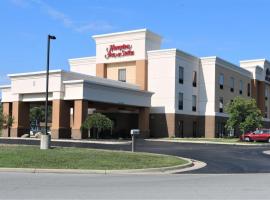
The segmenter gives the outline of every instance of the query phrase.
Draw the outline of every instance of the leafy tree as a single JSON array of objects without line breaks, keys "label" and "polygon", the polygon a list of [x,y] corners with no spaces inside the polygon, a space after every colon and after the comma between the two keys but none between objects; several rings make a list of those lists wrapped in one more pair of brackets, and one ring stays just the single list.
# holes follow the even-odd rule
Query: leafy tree
[{"label": "leafy tree", "polygon": [[226,129],[231,130],[235,130],[238,126],[242,133],[249,130],[255,130],[253,129],[262,127],[262,119],[263,119],[261,111],[258,108],[254,99],[245,99],[241,97],[235,97],[233,101],[226,106],[225,111],[228,113],[229,117],[226,124]]},{"label": "leafy tree", "polygon": [[10,129],[14,122],[14,120],[13,116],[9,115],[4,115],[4,124],[6,128]]},{"label": "leafy tree", "polygon": [[99,137],[99,133],[103,130],[108,130],[112,129],[113,125],[113,123],[109,118],[104,115],[100,113],[94,113],[86,118],[86,119],[83,123],[81,129],[85,129],[89,131],[88,132],[89,138],[91,135],[91,131],[90,133],[91,128],[93,128],[97,129],[97,140]]},{"label": "leafy tree", "polygon": [[[30,119],[31,123],[33,123],[36,125],[34,126],[40,127],[40,122],[44,122],[45,120],[45,106],[43,105],[39,106],[35,106],[30,108]],[[51,121],[50,117],[52,112],[52,107],[50,106],[48,106],[48,121]]]}]

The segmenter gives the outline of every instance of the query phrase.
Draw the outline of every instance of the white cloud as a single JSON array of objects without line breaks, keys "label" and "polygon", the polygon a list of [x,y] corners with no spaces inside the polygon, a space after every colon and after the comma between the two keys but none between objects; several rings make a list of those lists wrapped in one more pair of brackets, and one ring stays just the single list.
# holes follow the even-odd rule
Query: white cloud
[{"label": "white cloud", "polygon": [[100,31],[109,30],[113,29],[113,26],[105,22],[99,21],[101,22],[90,22],[90,23],[79,26],[77,26],[75,30],[78,32],[83,32],[96,30],[94,31]]},{"label": "white cloud", "polygon": [[65,13],[58,10],[46,3],[45,1],[41,0],[32,0],[28,1],[24,0],[11,0],[12,3],[17,6],[21,7],[25,7],[30,3],[34,6],[36,6],[49,16],[52,19],[58,21],[63,24],[66,28],[69,28],[75,31],[80,33],[90,31],[104,31],[113,29],[113,26],[107,22],[103,21],[96,21],[84,23],[80,23],[74,20],[67,15]]}]

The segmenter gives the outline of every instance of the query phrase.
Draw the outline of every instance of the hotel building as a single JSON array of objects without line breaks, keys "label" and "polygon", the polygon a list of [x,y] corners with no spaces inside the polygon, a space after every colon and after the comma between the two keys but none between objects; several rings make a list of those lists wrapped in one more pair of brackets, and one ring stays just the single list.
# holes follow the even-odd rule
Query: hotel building
[{"label": "hotel building", "polygon": [[[143,137],[220,137],[226,132],[224,127],[227,117],[223,107],[236,96],[241,96],[245,98],[255,98],[258,106],[264,115],[265,128],[270,126],[270,100],[269,95],[270,73],[270,62],[264,59],[241,61],[239,67],[216,56],[200,58],[177,49],[161,49],[161,43],[162,37],[146,29],[113,33],[93,36],[96,46],[96,56],[70,59],[70,71],[58,70],[51,70],[49,78],[49,100],[52,107],[52,121],[50,129],[53,138],[70,138],[79,139],[86,138],[87,134],[80,131],[81,125],[89,113],[98,112],[103,113],[113,120],[115,125],[112,133],[127,136],[131,128],[139,128]],[[4,131],[2,136],[18,137],[28,132],[30,127],[29,116],[29,109],[32,104],[45,103],[45,71],[27,73],[9,74],[11,84],[1,86],[2,93],[3,113],[14,116],[14,121],[10,133]]]}]

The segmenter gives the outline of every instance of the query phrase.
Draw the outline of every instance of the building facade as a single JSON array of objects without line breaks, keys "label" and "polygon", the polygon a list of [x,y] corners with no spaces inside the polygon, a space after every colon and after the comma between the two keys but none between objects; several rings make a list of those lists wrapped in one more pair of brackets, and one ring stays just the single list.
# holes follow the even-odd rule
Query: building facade
[{"label": "building facade", "polygon": [[[79,130],[87,115],[96,112],[102,112],[115,122],[114,132],[119,136],[123,135],[128,136],[130,128],[139,128],[144,137],[220,137],[226,134],[224,126],[228,115],[224,112],[224,106],[237,96],[241,96],[245,98],[255,98],[259,107],[264,115],[265,126],[269,128],[270,104],[269,96],[270,72],[270,62],[264,59],[241,61],[239,67],[218,57],[206,57],[200,58],[177,49],[161,49],[162,37],[146,29],[92,36],[96,43],[96,56],[70,59],[70,71],[58,70],[50,70],[49,89],[49,97],[52,107],[52,116],[51,133],[53,138],[86,138],[88,135]],[[43,103],[45,99],[45,72],[32,72],[8,75],[11,81],[10,85],[1,86],[2,94],[3,112],[13,116],[15,120],[10,132],[4,130],[4,136],[19,137],[29,130],[29,108],[34,104]]]}]

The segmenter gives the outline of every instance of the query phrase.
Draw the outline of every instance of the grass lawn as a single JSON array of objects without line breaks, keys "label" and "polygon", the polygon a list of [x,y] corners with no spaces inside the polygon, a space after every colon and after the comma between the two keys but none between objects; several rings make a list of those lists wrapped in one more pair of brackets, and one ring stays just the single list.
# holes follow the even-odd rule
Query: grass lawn
[{"label": "grass lawn", "polygon": [[135,169],[164,167],[184,164],[188,161],[171,156],[166,156],[147,153],[137,153],[118,151],[112,151],[78,148],[64,148],[58,147],[47,150],[40,150],[38,146],[5,145],[0,145],[0,167],[5,168],[35,168],[58,169],[82,169],[105,170]]}]

